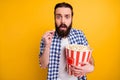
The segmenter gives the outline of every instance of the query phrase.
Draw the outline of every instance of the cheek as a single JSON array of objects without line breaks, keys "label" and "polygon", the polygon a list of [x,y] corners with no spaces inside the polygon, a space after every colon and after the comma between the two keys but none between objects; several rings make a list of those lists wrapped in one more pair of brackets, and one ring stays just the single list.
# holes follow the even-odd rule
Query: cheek
[{"label": "cheek", "polygon": [[70,20],[66,22],[66,25],[69,26],[70,25],[72,21]]},{"label": "cheek", "polygon": [[57,20],[55,21],[57,26],[61,26],[59,25],[61,24],[59,20]]}]

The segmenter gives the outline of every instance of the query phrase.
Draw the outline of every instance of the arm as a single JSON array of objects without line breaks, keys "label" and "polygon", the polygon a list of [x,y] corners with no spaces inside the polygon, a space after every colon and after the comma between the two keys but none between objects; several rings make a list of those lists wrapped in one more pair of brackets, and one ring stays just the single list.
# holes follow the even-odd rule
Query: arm
[{"label": "arm", "polygon": [[76,66],[72,65],[71,68],[71,70],[75,73],[73,74],[77,77],[80,77],[93,71],[94,69],[94,60],[92,56],[90,60],[87,64],[86,62],[84,66]]},{"label": "arm", "polygon": [[43,36],[42,38],[44,42],[44,46],[45,44],[43,51],[42,56],[41,54],[39,61],[40,59],[40,65],[42,68],[46,68],[48,66],[49,62],[49,56],[50,48],[52,40],[54,33],[54,31],[48,31],[50,32],[46,32]]},{"label": "arm", "polygon": [[89,63],[94,66],[95,65],[94,62],[93,56],[91,56]]},{"label": "arm", "polygon": [[50,46],[45,46],[45,47],[41,56],[40,57],[40,64],[42,68],[46,68],[48,66],[49,62],[49,54]]},{"label": "arm", "polygon": [[[74,74],[74,76],[78,77],[82,77],[84,75],[93,71],[94,69],[94,61],[92,55],[89,61],[90,62],[84,63],[83,62],[84,65],[83,66],[79,66],[71,65],[71,69]],[[88,43],[86,38],[83,32],[81,30],[78,36],[80,37],[80,41],[82,41],[82,43],[81,44],[85,46],[88,46]]]}]

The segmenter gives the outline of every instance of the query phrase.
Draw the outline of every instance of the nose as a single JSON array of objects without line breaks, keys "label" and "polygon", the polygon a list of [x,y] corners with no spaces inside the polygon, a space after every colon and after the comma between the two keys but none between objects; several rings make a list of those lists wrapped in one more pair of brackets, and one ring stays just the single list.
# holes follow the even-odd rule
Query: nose
[{"label": "nose", "polygon": [[63,16],[61,22],[62,23],[64,24],[65,22],[65,18]]}]

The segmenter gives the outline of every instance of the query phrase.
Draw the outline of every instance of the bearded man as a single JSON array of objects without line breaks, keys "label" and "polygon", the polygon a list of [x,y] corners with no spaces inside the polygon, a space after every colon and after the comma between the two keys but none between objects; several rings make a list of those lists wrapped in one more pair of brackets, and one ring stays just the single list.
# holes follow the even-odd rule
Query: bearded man
[{"label": "bearded man", "polygon": [[66,45],[71,44],[78,44],[82,45],[87,46],[88,44],[87,40],[84,34],[81,30],[77,30],[72,28],[73,12],[73,7],[68,3],[63,2],[56,4],[56,5],[54,9],[55,28],[55,31],[49,31],[44,34],[41,41],[40,50],[40,54],[39,56],[40,60],[40,64],[41,68],[48,68],[48,73],[47,80],[86,80],[86,74],[92,72],[94,69],[94,62],[92,56],[90,59],[89,63],[88,63],[83,66],[78,67],[78,66],[71,65],[71,70],[74,74],[73,76],[69,75],[66,70],[66,65],[64,49]]}]

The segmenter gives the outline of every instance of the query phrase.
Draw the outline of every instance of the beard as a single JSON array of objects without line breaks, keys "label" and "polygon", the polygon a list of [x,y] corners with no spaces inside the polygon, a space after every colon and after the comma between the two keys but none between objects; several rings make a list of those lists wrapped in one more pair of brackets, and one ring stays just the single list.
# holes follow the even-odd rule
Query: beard
[{"label": "beard", "polygon": [[[64,38],[62,37],[67,37],[69,34],[72,27],[72,21],[71,23],[67,28],[67,25],[66,24],[62,24],[59,26],[57,26],[56,22],[55,25],[56,31],[59,37]],[[60,30],[60,28],[66,28],[66,30]]]}]

